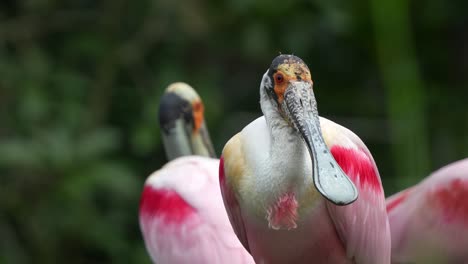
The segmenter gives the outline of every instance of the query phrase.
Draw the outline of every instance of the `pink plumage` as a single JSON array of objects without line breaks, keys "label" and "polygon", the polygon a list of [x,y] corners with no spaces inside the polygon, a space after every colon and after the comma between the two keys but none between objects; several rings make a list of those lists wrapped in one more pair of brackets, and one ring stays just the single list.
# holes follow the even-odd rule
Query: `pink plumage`
[{"label": "pink plumage", "polygon": [[468,263],[468,158],[444,167],[433,173],[419,184],[393,195],[387,199],[387,205],[392,237],[392,263]]},{"label": "pink plumage", "polygon": [[232,225],[238,237],[257,263],[267,264],[302,263],[390,264],[390,234],[383,190],[378,171],[372,157],[363,142],[351,131],[333,122],[319,116],[310,71],[301,59],[293,55],[278,55],[263,76],[260,86],[260,105],[264,116],[257,118],[230,139],[224,147],[220,164],[220,181],[223,198]]},{"label": "pink plumage", "polygon": [[357,149],[347,148],[337,145],[336,145],[331,148],[332,155],[346,174],[350,176],[354,183],[358,185],[362,189],[369,188],[376,191],[380,193],[382,192],[382,186],[380,181],[380,177],[376,173],[376,169],[375,165],[372,160],[368,155],[366,150],[361,149]]},{"label": "pink plumage", "polygon": [[191,263],[195,264],[216,263],[253,263],[251,256],[243,247],[234,233],[227,216],[222,201],[217,172],[219,162],[215,159],[191,156],[178,158],[170,162],[161,169],[153,173],[146,181],[140,204],[140,225],[147,249],[153,261],[159,264],[174,264]]},{"label": "pink plumage", "polygon": [[344,207],[334,205],[330,203],[327,204],[329,211],[339,235],[346,249],[347,256],[352,257],[356,263],[389,263],[390,259],[390,238],[388,218],[385,209],[385,198],[377,167],[370,153],[362,142],[355,137],[355,142],[358,147],[357,149],[347,148],[337,145],[331,147],[331,151],[337,162],[346,174],[348,175],[359,190],[359,196],[356,202]]},{"label": "pink plumage", "polygon": [[280,197],[279,197],[276,203],[267,210],[267,215],[268,221],[270,225],[270,228],[276,229],[280,229],[282,227],[288,229],[293,229],[297,227],[298,210],[299,206],[294,193],[292,192],[287,192]]},{"label": "pink plumage", "polygon": [[156,216],[161,219],[162,224],[169,225],[175,225],[182,224],[196,213],[195,209],[189,204],[175,191],[170,189],[158,188],[157,189],[150,185],[144,187],[141,199],[141,207],[140,209],[145,218],[151,218]]},{"label": "pink plumage", "polygon": [[[269,219],[268,214],[271,208],[264,211],[269,224],[264,226],[242,209],[242,203],[226,179],[228,171],[224,165],[224,158],[221,157],[219,177],[224,200],[232,225],[242,243],[252,254],[257,262],[272,263],[311,263],[311,259],[318,263],[337,263],[382,264],[390,263],[390,234],[388,220],[385,205],[385,198],[378,170],[370,153],[360,139],[352,132],[326,119],[321,119],[323,133],[328,133],[336,135],[328,139],[331,152],[339,165],[357,187],[359,191],[359,198],[353,203],[346,206],[337,206],[324,199],[319,199],[313,209],[304,216],[307,205],[304,201],[298,203],[292,193],[287,191],[281,196],[276,199],[272,206],[278,212],[274,218]],[[285,223],[279,229],[272,226],[272,223]],[[302,219],[298,219],[296,212],[302,212]],[[340,141],[347,142],[345,147]],[[247,163],[246,167],[252,166]]]}]

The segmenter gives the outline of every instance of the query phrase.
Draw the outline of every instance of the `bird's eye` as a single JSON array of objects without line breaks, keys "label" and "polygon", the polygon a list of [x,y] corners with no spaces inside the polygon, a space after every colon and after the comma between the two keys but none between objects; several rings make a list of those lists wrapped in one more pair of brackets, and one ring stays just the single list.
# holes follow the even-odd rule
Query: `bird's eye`
[{"label": "bird's eye", "polygon": [[196,113],[197,112],[201,110],[201,103],[197,103],[199,102],[195,103],[194,102],[193,109]]},{"label": "bird's eye", "polygon": [[279,84],[283,82],[284,80],[284,76],[282,74],[278,74],[276,75],[275,76],[275,80],[277,84]]}]

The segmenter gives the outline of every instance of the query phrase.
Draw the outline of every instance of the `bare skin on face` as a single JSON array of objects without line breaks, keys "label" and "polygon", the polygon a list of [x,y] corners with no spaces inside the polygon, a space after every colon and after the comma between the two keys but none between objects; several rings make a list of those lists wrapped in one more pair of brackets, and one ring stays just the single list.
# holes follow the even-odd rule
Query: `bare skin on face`
[{"label": "bare skin on face", "polygon": [[276,72],[273,74],[274,84],[274,91],[277,96],[279,104],[282,104],[284,98],[284,94],[290,82],[299,81],[304,81],[308,82],[312,84],[313,83],[311,77],[310,71],[307,66],[303,62],[297,61],[291,58],[289,59],[285,59],[282,64],[278,65]]}]

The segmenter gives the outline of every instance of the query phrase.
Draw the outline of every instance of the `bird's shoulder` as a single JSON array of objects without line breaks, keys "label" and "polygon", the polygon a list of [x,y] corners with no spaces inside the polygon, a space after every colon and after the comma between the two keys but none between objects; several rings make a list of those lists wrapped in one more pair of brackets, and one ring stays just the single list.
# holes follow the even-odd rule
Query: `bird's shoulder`
[{"label": "bird's shoulder", "polygon": [[243,151],[241,139],[241,133],[237,133],[227,142],[222,152],[220,167],[220,179],[222,184],[228,184],[229,188],[234,190],[238,189],[239,183],[241,179],[244,174],[244,170],[246,169],[245,158],[243,154]]},{"label": "bird's shoulder", "polygon": [[[359,197],[355,202],[347,206],[337,206],[327,203],[330,215],[334,222],[338,233],[345,245],[348,256],[353,256],[358,263],[377,263],[376,260],[380,260],[380,263],[389,263],[390,259],[390,233],[387,215],[385,209],[385,199],[379,173],[371,154],[360,138],[350,130],[331,121],[324,118],[320,118],[321,129],[324,139],[334,158],[345,173],[353,182],[359,190]],[[366,260],[371,262],[362,262]]]},{"label": "bird's shoulder", "polygon": [[383,192],[383,189],[378,168],[369,150],[362,140],[352,131],[325,118],[320,117],[320,121],[322,132],[325,142],[332,153],[335,159],[341,167],[359,188],[366,187],[363,185],[368,185],[378,192]]},{"label": "bird's shoulder", "polygon": [[[253,165],[257,159],[263,159],[268,151],[270,137],[268,133],[268,128],[264,116],[261,116],[250,123],[228,141],[225,146],[222,152],[222,156],[227,184],[228,184],[236,190],[239,186],[241,179],[246,175],[251,175],[248,171],[249,165]],[[249,159],[253,160],[247,165]]]},{"label": "bird's shoulder", "polygon": [[219,172],[219,179],[220,187],[225,207],[227,213],[235,233],[243,245],[245,249],[249,250],[249,246],[245,229],[242,215],[238,200],[239,198],[241,181],[245,176],[245,172],[247,169],[245,158],[243,154],[241,138],[241,132],[231,138],[226,144],[224,148],[220,159]]},{"label": "bird's shoulder", "polygon": [[468,242],[468,204],[465,202],[468,198],[468,158],[446,166],[434,172],[418,184],[393,195],[387,199],[387,209],[392,229],[392,246],[395,250],[392,254],[403,261],[414,260],[419,257],[435,259],[439,257],[446,258],[446,262],[455,263],[460,262],[460,256],[466,256],[466,246]]},{"label": "bird's shoulder", "polygon": [[353,132],[347,128],[336,123],[330,120],[320,116],[320,124],[323,136],[326,144],[330,148],[335,145],[339,145],[348,148],[358,149],[359,148],[363,148],[367,149],[365,145],[361,139]]},{"label": "bird's shoulder", "polygon": [[423,210],[434,210],[444,222],[458,222],[468,228],[468,203],[464,202],[468,200],[468,159],[465,159],[444,167],[434,172],[425,180],[421,183],[420,190],[420,197],[424,202]]},{"label": "bird's shoulder", "polygon": [[217,171],[219,162],[217,159],[195,156],[183,156],[169,162],[160,169],[152,173],[147,179],[145,183],[145,186],[158,191],[170,191],[177,194],[178,196],[192,207],[195,208],[202,206],[204,195],[197,195],[200,193],[209,193],[213,192],[213,186],[219,186]]},{"label": "bird's shoulder", "polygon": [[447,213],[459,213],[466,216],[462,217],[467,219],[468,225],[468,206],[463,206],[467,204],[459,202],[468,200],[468,159],[464,159],[441,168],[435,171],[418,184],[398,193],[393,195],[387,199],[387,210],[395,208],[395,203],[408,206],[422,211],[436,213],[442,217],[442,212]]}]

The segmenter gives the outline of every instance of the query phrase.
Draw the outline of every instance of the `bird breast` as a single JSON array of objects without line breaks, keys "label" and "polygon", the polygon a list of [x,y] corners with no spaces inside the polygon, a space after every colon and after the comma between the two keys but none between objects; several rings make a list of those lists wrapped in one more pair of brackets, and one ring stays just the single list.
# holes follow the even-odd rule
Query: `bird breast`
[{"label": "bird breast", "polygon": [[270,132],[263,116],[250,124],[242,131],[241,135],[244,142],[244,152],[248,172],[241,183],[241,197],[250,197],[241,201],[252,214],[263,220],[267,220],[270,227],[276,229],[288,229],[295,228],[297,223],[314,203],[310,202],[318,197],[313,183],[311,159],[305,145],[298,135],[291,134],[291,129],[284,129]]}]

